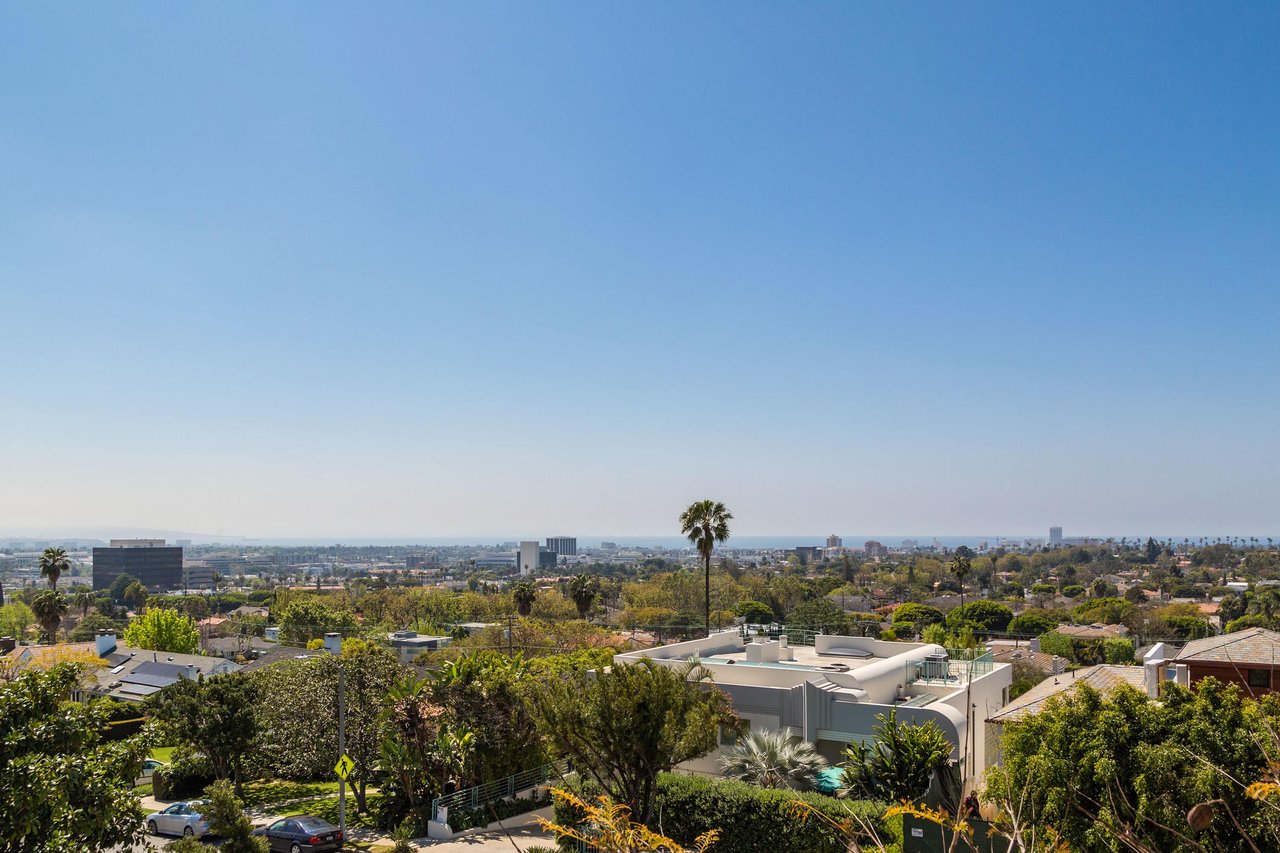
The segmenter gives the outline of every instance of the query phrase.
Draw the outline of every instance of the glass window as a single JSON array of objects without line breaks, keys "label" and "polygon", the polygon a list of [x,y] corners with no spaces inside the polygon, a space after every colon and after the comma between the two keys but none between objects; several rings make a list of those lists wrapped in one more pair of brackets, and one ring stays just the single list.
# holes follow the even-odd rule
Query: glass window
[{"label": "glass window", "polygon": [[1248,686],[1258,688],[1270,688],[1270,683],[1271,671],[1266,669],[1250,669],[1248,672]]},{"label": "glass window", "polygon": [[285,828],[289,821],[283,819],[277,821],[270,826],[270,831],[281,831]]}]

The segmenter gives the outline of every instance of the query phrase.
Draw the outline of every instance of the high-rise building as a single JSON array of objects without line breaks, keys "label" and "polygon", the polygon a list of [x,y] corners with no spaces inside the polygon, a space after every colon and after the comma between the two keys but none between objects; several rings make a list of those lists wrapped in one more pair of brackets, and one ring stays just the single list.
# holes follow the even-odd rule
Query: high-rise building
[{"label": "high-rise building", "polygon": [[889,549],[877,540],[868,540],[864,542],[864,553],[870,557],[878,557],[887,556]]},{"label": "high-rise building", "polygon": [[843,546],[842,538],[835,534],[830,534],[827,538],[827,548],[838,548]]},{"label": "high-rise building", "polygon": [[181,589],[184,583],[183,548],[174,546],[167,546],[164,539],[113,540],[108,547],[93,548],[93,590],[108,589],[117,576],[127,574],[135,578],[152,592]]},{"label": "high-rise building", "polygon": [[549,537],[546,541],[546,548],[558,556],[577,556],[577,542],[576,537],[571,537],[563,536],[561,537]]},{"label": "high-rise building", "polygon": [[1063,543],[1062,526],[1051,526],[1049,529],[1049,545],[1052,547],[1060,547]]},{"label": "high-rise building", "polygon": [[521,575],[526,576],[532,575],[539,567],[539,560],[540,544],[536,541],[520,541],[517,553],[517,566]]}]

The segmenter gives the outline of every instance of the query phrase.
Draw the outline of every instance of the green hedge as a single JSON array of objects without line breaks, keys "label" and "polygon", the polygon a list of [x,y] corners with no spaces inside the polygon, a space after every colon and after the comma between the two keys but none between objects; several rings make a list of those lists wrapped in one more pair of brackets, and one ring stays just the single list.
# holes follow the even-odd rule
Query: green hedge
[{"label": "green hedge", "polygon": [[152,781],[154,794],[157,799],[166,801],[193,798],[201,796],[205,788],[215,780],[215,773],[207,757],[198,754],[194,755],[176,754],[170,764],[155,769]]},{"label": "green hedge", "polygon": [[[797,798],[805,801],[822,814],[841,822],[856,816],[877,829],[886,841],[898,834],[881,819],[887,805],[873,801],[843,800],[818,794],[761,788],[732,780],[664,773],[660,775],[653,828],[685,845],[691,844],[697,836],[711,829],[720,829],[721,836],[714,849],[744,853],[844,853],[847,844],[819,817],[811,816],[802,821],[791,812],[790,803]],[[571,808],[557,802],[554,819],[563,825],[577,823],[582,818]],[[597,796],[595,785],[583,785],[579,793],[585,797]]]}]

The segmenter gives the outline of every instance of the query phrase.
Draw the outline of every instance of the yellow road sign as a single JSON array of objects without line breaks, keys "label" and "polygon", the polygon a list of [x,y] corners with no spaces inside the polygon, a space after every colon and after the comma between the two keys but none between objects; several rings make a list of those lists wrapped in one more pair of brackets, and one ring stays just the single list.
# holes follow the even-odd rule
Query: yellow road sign
[{"label": "yellow road sign", "polygon": [[355,764],[353,760],[348,755],[344,754],[340,758],[334,768],[335,773],[342,779],[345,780],[354,768]]}]

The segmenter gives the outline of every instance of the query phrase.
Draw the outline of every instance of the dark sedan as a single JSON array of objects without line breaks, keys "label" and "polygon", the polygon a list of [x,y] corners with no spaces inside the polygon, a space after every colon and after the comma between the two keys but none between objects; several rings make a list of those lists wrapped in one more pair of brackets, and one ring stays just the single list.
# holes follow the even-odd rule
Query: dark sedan
[{"label": "dark sedan", "polygon": [[274,853],[323,853],[342,850],[343,842],[343,832],[327,821],[315,817],[303,815],[279,819],[266,827],[255,830],[255,835],[263,836],[268,840],[269,848]]}]

